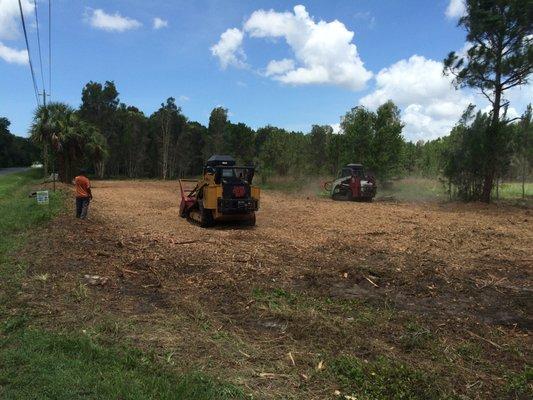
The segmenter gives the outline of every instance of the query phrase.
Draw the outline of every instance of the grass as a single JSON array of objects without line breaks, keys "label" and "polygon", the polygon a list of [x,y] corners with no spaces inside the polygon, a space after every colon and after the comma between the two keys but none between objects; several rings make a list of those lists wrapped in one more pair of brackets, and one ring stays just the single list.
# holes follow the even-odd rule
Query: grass
[{"label": "grass", "polygon": [[13,294],[17,291],[25,271],[25,266],[14,260],[12,255],[17,252],[31,235],[31,229],[38,227],[58,214],[63,206],[65,195],[61,192],[50,192],[49,205],[38,205],[35,198],[29,196],[40,174],[40,170],[34,170],[24,173],[12,174],[0,177],[0,238],[0,273],[2,293],[0,297],[0,311],[4,312],[7,300],[13,298]]},{"label": "grass", "polygon": [[[392,198],[395,200],[403,202],[418,202],[422,201],[431,202],[449,201],[449,196],[443,183],[437,179],[432,178],[414,177],[407,177],[382,184],[378,184],[377,199],[385,199]],[[262,183],[260,177],[256,180],[262,189],[271,190],[307,195],[315,195],[329,197],[328,193],[324,191],[322,185],[332,178],[308,177],[276,176],[268,179],[266,183]],[[499,201],[518,201],[522,200],[522,186],[520,182],[506,182],[500,183],[499,190]],[[525,191],[526,199],[533,199],[533,182],[525,183]],[[494,189],[493,196],[496,200],[496,189]]]},{"label": "grass", "polygon": [[[179,375],[163,366],[154,355],[122,345],[104,344],[104,340],[99,341],[86,334],[69,332],[67,327],[63,327],[64,332],[49,332],[37,327],[38,323],[30,316],[31,312],[19,295],[26,275],[27,265],[19,260],[16,255],[31,238],[32,230],[42,225],[56,216],[63,210],[66,196],[61,192],[50,193],[50,205],[37,205],[36,199],[28,196],[38,184],[39,170],[0,177],[0,278],[0,319],[5,321],[0,327],[0,399],[170,399],[241,399],[246,397],[240,389],[232,385],[222,383],[203,374],[194,372]],[[75,298],[81,298],[87,293],[81,288],[76,288]],[[42,274],[41,279],[47,281],[49,276]]]},{"label": "grass", "polygon": [[377,198],[385,198],[392,197],[397,200],[410,202],[415,201],[443,201],[448,200],[448,195],[442,183],[435,179],[410,177],[405,179],[396,180],[384,186],[378,186],[378,191]]},{"label": "grass", "polygon": [[524,368],[523,372],[511,374],[506,375],[506,382],[502,389],[502,397],[513,399],[531,399],[533,396],[533,366],[527,364]]},{"label": "grass", "polygon": [[74,399],[78,398],[89,399],[235,399],[244,398],[244,394],[237,387],[222,384],[201,374],[193,373],[179,376],[163,368],[153,356],[131,348],[115,346],[102,346],[89,337],[75,334],[56,334],[30,329],[19,329],[10,334],[7,339],[1,340],[0,396],[4,399]]},{"label": "grass", "polygon": [[[522,184],[519,182],[507,182],[501,184],[499,190],[499,195],[501,199],[522,199]],[[527,199],[533,197],[533,182],[525,182],[525,195]]]},{"label": "grass", "polygon": [[312,176],[303,176],[299,177],[291,176],[274,176],[267,179],[269,180],[263,181],[259,175],[254,179],[255,184],[259,185],[262,189],[280,191],[288,193],[293,193],[307,195],[320,195],[324,194],[323,183],[330,179]]},{"label": "grass", "polygon": [[404,364],[380,357],[373,361],[363,360],[350,356],[340,356],[332,362],[332,375],[337,379],[344,391],[352,398],[363,400],[380,400],[393,399],[400,400],[407,399],[412,400],[441,399],[449,399],[454,398],[448,394],[444,394],[439,386],[435,377],[428,373],[411,368]]},{"label": "grass", "polygon": [[[378,188],[378,193],[377,198],[393,198],[399,201],[413,202],[424,201],[445,201],[449,200],[449,196],[443,183],[437,179],[417,177],[409,177],[397,180],[389,183]],[[505,182],[500,184],[499,189],[499,198],[496,200],[496,188],[494,188],[493,195],[495,201],[517,201],[522,200],[522,187],[520,182]],[[526,199],[533,197],[533,183],[526,183],[525,188]]]}]

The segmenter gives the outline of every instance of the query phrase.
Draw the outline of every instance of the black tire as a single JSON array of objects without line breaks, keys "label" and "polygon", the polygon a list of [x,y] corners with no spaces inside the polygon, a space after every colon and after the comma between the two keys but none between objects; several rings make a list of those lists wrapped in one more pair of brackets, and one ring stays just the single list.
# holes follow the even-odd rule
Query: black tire
[{"label": "black tire", "polygon": [[337,185],[333,190],[332,198],[333,200],[344,201],[351,201],[352,199],[352,194],[349,188],[345,187],[341,185]]},{"label": "black tire", "polygon": [[212,210],[204,208],[202,202],[202,201],[199,202],[199,206],[201,217],[201,221],[200,223],[201,227],[210,227],[214,226],[215,222],[213,216]]},{"label": "black tire", "polygon": [[246,226],[255,226],[256,224],[256,216],[254,212],[250,217],[250,218],[243,221],[243,224]]}]

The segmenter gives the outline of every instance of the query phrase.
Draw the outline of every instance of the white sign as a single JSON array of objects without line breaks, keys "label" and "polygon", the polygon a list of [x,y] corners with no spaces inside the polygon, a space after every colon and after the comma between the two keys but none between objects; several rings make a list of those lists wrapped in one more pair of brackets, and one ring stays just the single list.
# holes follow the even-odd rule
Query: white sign
[{"label": "white sign", "polygon": [[40,204],[48,204],[49,202],[49,192],[47,191],[37,191],[36,193],[37,203]]}]

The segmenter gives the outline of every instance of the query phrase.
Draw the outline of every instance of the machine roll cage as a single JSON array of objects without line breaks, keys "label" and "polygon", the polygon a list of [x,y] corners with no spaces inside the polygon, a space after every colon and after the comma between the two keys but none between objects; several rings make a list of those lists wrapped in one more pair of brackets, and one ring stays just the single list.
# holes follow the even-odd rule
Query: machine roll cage
[{"label": "machine roll cage", "polygon": [[[214,180],[216,184],[220,184],[222,182],[222,178],[229,181],[235,181],[244,180],[246,183],[251,184],[255,173],[255,168],[250,166],[224,165],[219,165],[215,166],[206,166],[204,169],[204,174],[209,173],[214,174]],[[224,170],[234,170],[234,176],[224,176]],[[236,176],[237,171],[241,172],[241,176]]]}]

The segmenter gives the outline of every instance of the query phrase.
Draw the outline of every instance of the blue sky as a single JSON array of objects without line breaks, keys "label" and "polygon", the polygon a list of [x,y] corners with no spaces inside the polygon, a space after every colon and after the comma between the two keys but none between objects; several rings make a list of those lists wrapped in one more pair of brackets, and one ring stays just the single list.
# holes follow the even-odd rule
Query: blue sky
[{"label": "blue sky", "polygon": [[[312,124],[338,124],[341,116],[349,109],[361,104],[373,109],[391,97],[400,107],[406,126],[404,134],[408,139],[432,138],[445,134],[457,119],[462,109],[471,101],[482,107],[486,106],[476,93],[467,90],[455,91],[446,77],[442,77],[440,61],[452,50],[460,50],[464,45],[464,32],[455,26],[461,11],[461,0],[321,0],[296,2],[228,0],[146,1],[137,0],[83,1],[53,0],[52,99],[79,106],[82,87],[89,81],[114,80],[122,102],[137,106],[149,115],[169,96],[175,97],[188,118],[206,124],[211,108],[221,105],[229,109],[231,120],[245,123],[255,128],[268,124],[307,132]],[[24,57],[24,42],[16,0],[0,0],[0,115],[11,119],[13,133],[26,136],[35,102],[29,68]],[[31,0],[24,0],[32,54],[38,85],[41,89],[34,14]],[[47,0],[38,0],[38,7],[43,49],[47,49]],[[530,86],[511,97],[518,113],[533,92]],[[48,67],[48,54],[44,50],[43,59],[46,72]],[[220,36],[229,29],[231,34],[225,39]],[[158,19],[158,30],[153,22]]]}]

